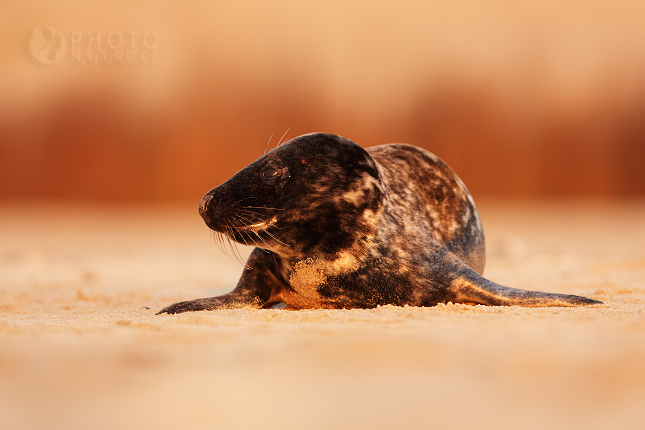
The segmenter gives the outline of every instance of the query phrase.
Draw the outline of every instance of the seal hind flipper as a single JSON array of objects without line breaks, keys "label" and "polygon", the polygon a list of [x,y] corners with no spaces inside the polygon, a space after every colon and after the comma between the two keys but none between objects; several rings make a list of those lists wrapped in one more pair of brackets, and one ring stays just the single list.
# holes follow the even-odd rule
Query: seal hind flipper
[{"label": "seal hind flipper", "polygon": [[542,307],[560,307],[603,304],[599,301],[580,296],[524,290],[506,287],[488,280],[469,268],[463,266],[460,276],[451,281],[449,289],[454,297],[453,301],[457,303],[505,306]]}]

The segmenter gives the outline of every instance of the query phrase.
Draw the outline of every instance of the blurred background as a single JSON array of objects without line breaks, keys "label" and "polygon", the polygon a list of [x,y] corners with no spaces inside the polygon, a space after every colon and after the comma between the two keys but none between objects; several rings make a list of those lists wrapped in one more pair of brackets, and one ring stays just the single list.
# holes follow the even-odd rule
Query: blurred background
[{"label": "blurred background", "polygon": [[0,5],[0,202],[40,200],[110,202],[190,202],[196,205],[203,194],[261,155],[267,143],[321,130],[346,136],[364,147],[395,142],[411,143],[429,149],[450,164],[477,197],[624,197],[645,195],[645,3],[639,0],[595,1],[403,1],[395,2],[330,0],[313,5],[297,1],[73,1],[4,1]]},{"label": "blurred background", "polygon": [[[445,428],[642,428],[645,393],[645,148],[645,0],[504,0],[294,1],[0,0],[0,415],[3,429],[214,428],[425,428],[428,421]],[[229,292],[244,267],[218,250],[196,210],[203,194],[283,140],[317,130],[343,135],[366,147],[399,141],[425,147],[449,163],[472,191],[487,231],[487,277],[508,286],[590,296],[608,304],[599,308],[554,309],[447,306],[344,311],[255,312],[249,308],[158,318],[153,313],[170,303]]]}]

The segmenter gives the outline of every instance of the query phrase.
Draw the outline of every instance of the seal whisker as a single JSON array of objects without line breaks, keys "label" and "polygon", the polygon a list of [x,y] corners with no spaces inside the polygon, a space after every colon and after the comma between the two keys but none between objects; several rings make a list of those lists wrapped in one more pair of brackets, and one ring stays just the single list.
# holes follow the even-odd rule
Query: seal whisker
[{"label": "seal whisker", "polygon": [[228,239],[226,235],[222,233],[218,232],[217,236],[218,240],[218,244],[220,249],[228,258],[232,258],[226,245],[226,242]]},{"label": "seal whisker", "polygon": [[269,207],[265,207],[247,206],[246,206],[238,208],[241,210],[249,208],[252,209],[259,209],[276,210],[286,210],[282,208]]},{"label": "seal whisker", "polygon": [[[245,219],[239,218],[245,225],[240,226],[237,228],[254,229],[264,230],[267,228],[275,228],[280,230],[281,228],[274,224],[269,224],[264,218],[260,217],[256,217],[254,222],[253,218],[246,217]],[[266,228],[261,226],[266,225]]]},{"label": "seal whisker", "polygon": [[[244,238],[243,232],[244,233],[245,232],[244,227],[246,226],[237,227],[233,227],[230,223],[229,226],[229,230],[228,230],[231,236],[235,236],[235,233],[239,233],[246,246],[250,246],[249,245]],[[233,213],[232,216],[236,219],[241,223],[244,224],[248,222],[247,220],[246,220],[238,214]],[[254,243],[254,241],[251,242]]]},{"label": "seal whisker", "polygon": [[218,236],[220,241],[219,244],[219,248],[224,255],[228,258],[235,259],[237,259],[234,254],[230,252],[232,251],[230,241],[226,234],[222,234],[220,233]]},{"label": "seal whisker", "polygon": [[239,229],[238,232],[247,246],[248,246],[247,240],[244,237],[248,238],[249,242],[253,244],[255,244],[255,242],[248,232],[248,231],[241,229]]},{"label": "seal whisker", "polygon": [[248,227],[257,226],[263,224],[267,224],[270,222],[266,220],[266,218],[259,215],[253,212],[247,211],[246,210],[244,214],[237,213],[238,216],[244,216],[244,220],[248,224],[243,227]]},{"label": "seal whisker", "polygon": [[[236,229],[236,232],[240,233],[240,235],[246,247],[250,245],[248,243],[244,237],[245,230],[239,229],[240,228]],[[250,242],[254,243],[253,241]]]},{"label": "seal whisker", "polygon": [[215,242],[220,250],[224,253],[226,253],[226,251],[223,246],[223,242],[222,233],[211,230],[211,236],[212,238]]},{"label": "seal whisker", "polygon": [[[258,232],[251,230],[253,234],[259,238],[271,251],[276,252],[271,245],[270,245],[262,238]],[[260,232],[263,231],[265,230],[261,230]]]},{"label": "seal whisker", "polygon": [[292,247],[292,245],[287,244],[278,239],[266,229],[262,229],[262,231],[275,240],[281,244],[288,247]]},{"label": "seal whisker", "polygon": [[230,240],[230,238],[229,237],[228,241],[235,257],[235,259],[243,265],[246,265],[245,261],[243,260],[236,243]]},{"label": "seal whisker", "polygon": [[253,196],[248,196],[231,203],[231,207],[240,207],[237,205],[242,202],[249,199],[257,199],[257,197]]},{"label": "seal whisker", "polygon": [[228,234],[226,235],[222,235],[226,240],[226,242],[231,253],[230,255],[226,251],[227,256],[231,257],[235,259],[242,264],[245,265],[245,263],[242,258],[236,245],[231,239],[230,236],[233,236],[234,229],[231,225],[229,220],[225,220],[225,229]]},{"label": "seal whisker", "polygon": [[279,147],[282,141],[282,140],[286,135],[290,129],[290,126],[285,132],[279,141],[276,147],[276,148]]},{"label": "seal whisker", "polygon": [[[276,251],[254,230],[249,230],[245,227],[241,227],[234,230],[239,233],[246,245],[246,241],[244,238],[244,232],[252,243],[257,244],[258,242],[250,235],[249,231],[259,238],[261,242],[271,249],[274,253]],[[245,221],[244,217],[243,217],[238,214],[233,214],[237,219],[243,222],[252,222],[248,219]],[[277,239],[269,233],[264,229],[260,230],[263,231],[280,243],[283,243]]]},{"label": "seal whisker", "polygon": [[267,153],[273,133],[272,132],[271,136],[270,136],[265,149],[263,155],[265,155]]},{"label": "seal whisker", "polygon": [[[248,215],[250,215],[257,216],[253,213],[242,215],[238,213],[235,213],[236,218],[241,221],[250,223],[253,221],[248,218]],[[283,242],[277,238],[266,229],[268,228],[263,228],[258,231],[265,233],[273,239],[283,245],[290,247],[292,245],[289,245]],[[268,246],[270,246],[264,239],[259,236],[258,232],[251,230],[257,236]],[[262,220],[262,219],[258,217],[258,219]],[[248,227],[250,226],[245,226]]]},{"label": "seal whisker", "polygon": [[247,217],[247,221],[249,218],[257,220],[265,220],[265,217],[264,217],[257,213],[253,211],[243,210],[239,210],[239,212],[236,212],[236,215],[240,216],[244,215],[243,216]]},{"label": "seal whisker", "polygon": [[[261,224],[267,225],[267,228],[260,228],[260,230],[266,231],[268,227],[273,228],[280,230],[281,228],[274,224],[268,223],[264,218],[257,215],[253,213],[246,213],[242,215],[238,213],[237,216],[240,221],[248,223],[242,228],[250,228],[248,229],[258,228]],[[253,222],[253,217],[255,217],[255,220],[261,222]]]},{"label": "seal whisker", "polygon": [[232,258],[231,257],[227,248],[226,245],[227,238],[225,234],[219,232],[218,236],[219,244],[220,248],[225,255],[230,258]]},{"label": "seal whisker", "polygon": [[[264,218],[257,216],[253,214],[245,214],[244,216],[240,214],[236,214],[237,219],[246,225],[240,226],[242,228],[248,228],[254,225],[256,225],[264,223]],[[256,217],[255,223],[252,218],[248,216],[252,215]],[[260,223],[256,222],[260,220]]]}]

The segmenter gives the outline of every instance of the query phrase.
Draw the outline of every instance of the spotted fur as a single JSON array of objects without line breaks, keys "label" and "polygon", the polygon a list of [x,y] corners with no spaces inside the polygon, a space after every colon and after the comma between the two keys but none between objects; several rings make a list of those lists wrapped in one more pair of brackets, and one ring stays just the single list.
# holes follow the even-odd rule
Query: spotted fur
[{"label": "spotted fur", "polygon": [[482,277],[485,261],[485,244],[482,226],[475,204],[465,185],[446,164],[430,152],[410,145],[392,144],[365,149],[345,138],[330,134],[316,133],[298,137],[275,148],[205,195],[198,209],[206,224],[213,230],[234,241],[255,247],[234,290],[222,296],[178,303],[164,309],[159,313],[174,313],[244,306],[271,307],[282,303],[293,309],[308,308],[370,308],[385,304],[427,306],[449,302],[494,305],[546,306],[570,306],[602,303],[583,297],[512,289],[494,283]]}]

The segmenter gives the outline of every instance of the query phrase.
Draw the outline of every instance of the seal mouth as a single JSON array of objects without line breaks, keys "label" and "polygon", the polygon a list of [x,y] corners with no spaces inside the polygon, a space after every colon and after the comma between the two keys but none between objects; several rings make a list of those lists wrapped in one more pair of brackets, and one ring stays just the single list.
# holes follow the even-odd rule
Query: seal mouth
[{"label": "seal mouth", "polygon": [[199,212],[206,225],[211,229],[216,236],[217,242],[221,244],[226,241],[232,240],[238,243],[248,246],[255,246],[276,252],[275,247],[278,244],[290,247],[269,230],[276,225],[278,219],[275,215],[265,219],[268,215],[260,213],[257,209],[269,209],[267,208],[252,208],[248,207],[240,208],[233,208],[224,212],[214,209],[212,203],[213,195],[206,195],[199,204]]}]

